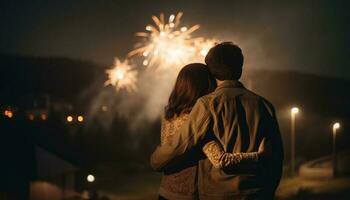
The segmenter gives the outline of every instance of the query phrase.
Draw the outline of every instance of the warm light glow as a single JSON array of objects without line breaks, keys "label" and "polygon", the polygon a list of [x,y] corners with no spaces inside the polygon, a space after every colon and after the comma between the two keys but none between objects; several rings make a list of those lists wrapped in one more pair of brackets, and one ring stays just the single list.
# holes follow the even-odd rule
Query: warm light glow
[{"label": "warm light glow", "polygon": [[66,120],[68,121],[66,122],[72,122],[73,121],[73,117],[71,116],[67,116]]},{"label": "warm light glow", "polygon": [[105,112],[108,110],[108,107],[104,105],[104,106],[101,107],[101,110]]},{"label": "warm light glow", "polygon": [[200,55],[204,58],[212,47],[214,47],[219,41],[215,39],[207,39],[207,40],[199,42],[196,44],[198,48],[200,51]]},{"label": "warm light glow", "polygon": [[148,64],[148,60],[144,60],[143,63],[144,66],[147,66]]},{"label": "warm light glow", "polygon": [[30,121],[34,120],[35,117],[34,114],[29,114],[28,116],[29,120],[32,120]]},{"label": "warm light glow", "polygon": [[173,22],[175,18],[175,15],[173,13],[171,16],[170,14],[169,21],[169,22]]},{"label": "warm light glow", "polygon": [[10,110],[5,110],[4,113],[5,116],[9,118],[12,118],[13,116],[13,112]]},{"label": "warm light glow", "polygon": [[47,115],[44,113],[43,112],[40,116],[40,117],[44,122],[47,118]]},{"label": "warm light glow", "polygon": [[148,27],[147,25],[145,29],[148,31],[151,31],[152,29],[152,28],[149,24]]},{"label": "warm light glow", "polygon": [[87,181],[90,182],[94,182],[95,181],[95,177],[93,175],[89,174],[87,177]]},{"label": "warm light glow", "polygon": [[299,113],[299,108],[295,107],[294,106],[291,110],[291,113],[294,115],[298,113]]},{"label": "warm light glow", "polygon": [[136,83],[137,79],[137,76],[138,72],[130,65],[129,65],[127,60],[126,60],[122,62],[117,58],[116,57],[114,67],[111,69],[105,71],[108,75],[108,79],[105,83],[105,86],[109,85],[113,85],[116,89],[118,91],[122,89],[125,89],[130,92],[131,91],[136,91],[137,89]]},{"label": "warm light glow", "polygon": [[187,27],[182,27],[180,30],[183,32],[187,31]]},{"label": "warm light glow", "polygon": [[337,122],[333,124],[333,129],[335,130],[340,128],[340,124],[341,123]]},{"label": "warm light glow", "polygon": [[79,122],[83,122],[84,121],[84,117],[82,116],[78,116],[77,119]]}]

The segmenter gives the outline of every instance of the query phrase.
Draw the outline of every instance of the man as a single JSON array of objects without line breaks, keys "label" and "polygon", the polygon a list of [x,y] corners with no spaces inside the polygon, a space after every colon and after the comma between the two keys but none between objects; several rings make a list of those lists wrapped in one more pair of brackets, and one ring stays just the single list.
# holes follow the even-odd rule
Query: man
[{"label": "man", "polygon": [[173,144],[159,145],[151,157],[151,166],[157,170],[165,170],[180,163],[194,149],[203,145],[208,140],[215,139],[219,141],[226,152],[234,153],[243,152],[257,152],[262,141],[264,141],[266,154],[256,163],[242,163],[228,169],[216,169],[207,159],[203,159],[201,155],[196,158],[192,157],[191,159],[202,159],[198,161],[198,193],[200,199],[261,199],[266,200],[273,199],[275,191],[279,183],[282,172],[283,148],[277,120],[273,106],[268,101],[248,90],[238,81],[241,77],[244,58],[241,49],[236,45],[230,42],[223,42],[210,49],[205,59],[206,64],[217,80],[218,86],[214,92],[199,99],[191,111],[189,120],[182,128],[179,134],[173,136]]}]

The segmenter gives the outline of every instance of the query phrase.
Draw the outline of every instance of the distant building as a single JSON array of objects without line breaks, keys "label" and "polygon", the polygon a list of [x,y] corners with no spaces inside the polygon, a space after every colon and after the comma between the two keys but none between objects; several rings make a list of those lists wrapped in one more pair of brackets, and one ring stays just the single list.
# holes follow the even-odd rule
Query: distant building
[{"label": "distant building", "polygon": [[75,173],[78,168],[65,160],[55,155],[40,147],[35,147],[36,159],[36,172],[37,176],[35,180],[30,183],[30,200],[57,200],[69,198],[73,196],[80,196],[75,190]]},{"label": "distant building", "polygon": [[[76,184],[76,177],[75,175],[78,169],[77,167],[60,157],[38,146],[34,146],[33,148],[27,148],[24,156],[32,158],[28,159],[14,158],[11,160],[7,160],[4,167],[4,179],[2,183],[3,184],[0,189],[0,200],[55,200],[68,199],[74,197],[78,197],[81,195],[75,190]],[[31,161],[31,165],[27,163]]]}]

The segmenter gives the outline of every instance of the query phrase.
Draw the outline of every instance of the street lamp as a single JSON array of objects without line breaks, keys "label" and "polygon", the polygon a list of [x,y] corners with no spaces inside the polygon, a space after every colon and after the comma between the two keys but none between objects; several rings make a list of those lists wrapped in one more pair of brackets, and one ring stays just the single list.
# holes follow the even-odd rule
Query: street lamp
[{"label": "street lamp", "polygon": [[67,116],[66,120],[68,121],[66,122],[70,122],[69,123],[73,121],[73,117],[69,115],[70,116]]},{"label": "street lamp", "polygon": [[340,127],[340,123],[338,122],[337,122],[333,124],[333,176],[336,176],[337,168],[337,158],[336,143],[336,137],[337,129],[341,128]]},{"label": "street lamp", "polygon": [[83,122],[84,121],[84,117],[80,115],[80,116],[77,117],[78,122]]},{"label": "street lamp", "polygon": [[296,114],[300,113],[299,112],[299,108],[297,107],[293,107],[291,110],[291,174],[293,177],[295,170],[295,134],[296,118]]},{"label": "street lamp", "polygon": [[87,181],[91,183],[95,181],[95,177],[91,174],[90,173],[87,177]]},{"label": "street lamp", "polygon": [[9,118],[12,118],[13,116],[13,112],[10,110],[5,110],[4,113],[5,116]]},{"label": "street lamp", "polygon": [[47,120],[47,114],[43,113],[40,115],[40,116],[43,121]]}]

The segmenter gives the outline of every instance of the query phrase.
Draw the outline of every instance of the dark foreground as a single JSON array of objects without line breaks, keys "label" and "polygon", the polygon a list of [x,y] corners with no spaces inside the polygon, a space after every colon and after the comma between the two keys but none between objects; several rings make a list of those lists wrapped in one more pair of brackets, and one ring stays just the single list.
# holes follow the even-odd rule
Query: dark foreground
[{"label": "dark foreground", "polygon": [[[276,195],[278,200],[330,200],[334,199],[339,200],[346,200],[350,199],[350,177],[345,177],[333,179],[315,180],[310,180],[297,177],[295,178],[284,178],[281,183]],[[117,199],[120,200],[148,200],[157,198],[157,191],[159,184],[160,174],[154,173],[149,173],[147,174],[130,176],[117,180],[101,182],[99,186],[99,194],[106,196],[111,200]],[[122,184],[126,182],[129,184]]]}]

